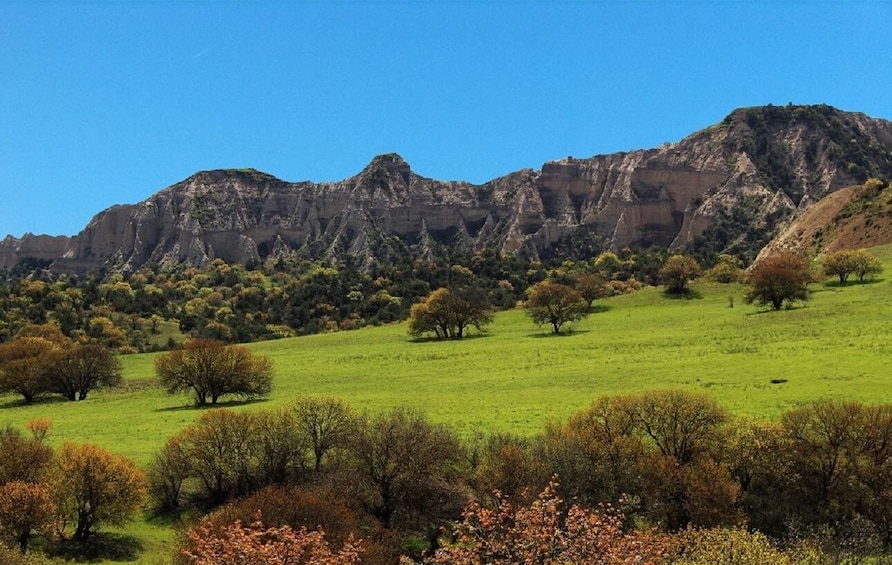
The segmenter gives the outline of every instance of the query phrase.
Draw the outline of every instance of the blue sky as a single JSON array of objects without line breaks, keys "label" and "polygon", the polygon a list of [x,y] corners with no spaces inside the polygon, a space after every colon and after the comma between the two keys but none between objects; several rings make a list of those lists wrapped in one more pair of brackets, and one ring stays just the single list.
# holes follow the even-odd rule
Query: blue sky
[{"label": "blue sky", "polygon": [[117,203],[135,203],[201,169],[253,167],[287,180],[340,180],[359,172],[376,153],[399,152],[424,177],[480,182],[569,155],[580,157],[660,145],[717,122],[740,106],[823,103],[891,120],[892,112],[892,2],[280,2],[1,2],[0,20],[0,236],[27,232],[74,235],[100,210]]}]

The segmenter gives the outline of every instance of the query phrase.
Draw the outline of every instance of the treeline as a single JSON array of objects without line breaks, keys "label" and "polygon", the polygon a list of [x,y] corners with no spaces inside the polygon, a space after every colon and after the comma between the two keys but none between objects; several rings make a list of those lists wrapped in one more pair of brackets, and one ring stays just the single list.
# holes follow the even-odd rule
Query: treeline
[{"label": "treeline", "polygon": [[[465,438],[411,410],[397,409],[378,415],[360,414],[337,398],[306,398],[282,410],[248,413],[218,410],[208,412],[168,441],[147,472],[153,499],[159,511],[178,513],[184,509],[215,510],[199,525],[218,535],[237,520],[247,526],[260,518],[266,526],[323,529],[332,545],[362,538],[362,563],[395,563],[401,554],[421,561],[452,550],[454,525],[471,511],[494,518],[496,510],[535,505],[550,488],[557,536],[570,518],[566,513],[571,503],[583,512],[598,514],[610,503],[622,516],[620,533],[669,533],[718,528],[745,528],[771,537],[774,547],[802,550],[806,546],[826,556],[881,555],[892,543],[892,406],[819,401],[786,412],[777,424],[736,419],[706,395],[674,391],[657,391],[633,395],[602,397],[566,421],[553,423],[533,439],[506,434]],[[490,543],[478,537],[458,544]],[[660,541],[664,549],[676,542]],[[507,536],[503,529],[491,535]]]},{"label": "treeline", "polygon": [[429,261],[394,257],[391,262],[366,265],[331,265],[299,260],[281,260],[254,269],[216,259],[205,268],[181,267],[164,270],[144,268],[134,273],[83,277],[53,274],[37,267],[27,269],[23,266],[0,279],[0,341],[8,341],[27,325],[56,324],[67,338],[99,344],[123,352],[166,350],[187,336],[242,343],[305,334],[352,329],[407,319],[411,306],[438,289],[459,285],[472,287],[496,308],[512,308],[523,296],[528,287],[547,278],[574,279],[581,274],[595,272],[615,285],[608,292],[623,292],[631,284],[656,284],[666,252],[654,249],[602,254],[593,260],[550,264],[487,250],[474,254],[443,254]]},{"label": "treeline", "polygon": [[835,563],[888,558],[892,541],[892,406],[819,400],[785,412],[779,422],[759,422],[733,417],[707,395],[668,390],[601,398],[564,421],[553,422],[534,438],[501,433],[463,438],[412,409],[398,408],[378,414],[361,413],[340,399],[308,396],[280,409],[255,411],[209,410],[166,442],[143,475],[131,462],[91,445],[66,444],[56,452],[45,444],[51,423],[43,419],[29,422],[30,437],[10,427],[0,433],[0,544],[27,550],[60,551],[73,539],[86,551],[101,526],[123,523],[147,497],[158,515],[188,520],[174,561],[186,563],[218,563],[221,555],[235,556],[231,562],[260,563],[274,555],[316,555],[327,563],[511,563],[618,562],[634,558],[643,563]]}]

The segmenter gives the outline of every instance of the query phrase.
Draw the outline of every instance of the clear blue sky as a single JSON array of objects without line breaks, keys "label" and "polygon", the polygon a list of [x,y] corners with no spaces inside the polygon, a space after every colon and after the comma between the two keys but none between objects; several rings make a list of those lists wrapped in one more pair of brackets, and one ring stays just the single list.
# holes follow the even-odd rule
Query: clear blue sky
[{"label": "clear blue sky", "polygon": [[135,203],[201,169],[253,167],[287,180],[340,180],[359,172],[376,153],[399,152],[423,176],[480,182],[569,155],[580,157],[660,145],[717,122],[738,106],[823,103],[892,120],[892,2],[345,2],[0,2],[0,236],[27,232],[74,235],[100,210],[117,203]]}]

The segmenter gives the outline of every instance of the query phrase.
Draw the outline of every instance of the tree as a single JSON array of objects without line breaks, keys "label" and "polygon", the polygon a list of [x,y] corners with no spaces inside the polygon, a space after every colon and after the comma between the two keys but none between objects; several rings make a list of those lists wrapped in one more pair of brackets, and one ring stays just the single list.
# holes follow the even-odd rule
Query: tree
[{"label": "tree", "polygon": [[44,486],[37,484],[18,481],[13,481],[0,486],[0,531],[17,544],[21,552],[25,553],[30,539],[33,532],[49,529],[53,525],[56,508],[52,501],[50,494]]},{"label": "tree", "polygon": [[183,349],[177,349],[157,358],[155,362],[155,370],[161,384],[172,394],[193,390],[197,405],[216,404],[220,397],[226,395],[237,395],[249,398],[263,396],[271,392],[272,374],[273,370],[272,363],[268,358],[254,355],[247,348],[240,346],[229,346],[217,340],[199,339],[188,340]]},{"label": "tree", "polygon": [[808,284],[813,280],[807,261],[804,257],[785,252],[781,252],[770,256],[753,266],[748,277],[751,289],[745,294],[745,300],[748,304],[754,302],[760,305],[771,305],[774,310],[780,310],[784,303],[789,303],[796,300],[806,301],[809,297]]},{"label": "tree", "polygon": [[26,403],[31,403],[40,395],[48,392],[48,383],[46,371],[47,362],[58,349],[57,345],[43,337],[17,337],[11,341],[0,345],[0,392],[15,392],[21,395]]},{"label": "tree", "polygon": [[307,397],[297,401],[293,408],[296,419],[296,424],[308,440],[313,452],[314,463],[313,468],[318,473],[321,469],[324,456],[332,449],[349,445],[349,440],[356,429],[357,417],[346,403],[340,399],[329,397],[315,398]]},{"label": "tree", "polygon": [[186,451],[180,438],[176,436],[167,441],[161,451],[157,453],[150,464],[147,474],[148,489],[153,501],[159,510],[171,510],[179,507],[184,482],[192,475],[192,467],[189,455]]},{"label": "tree", "polygon": [[440,288],[433,292],[424,300],[411,308],[408,329],[410,335],[417,336],[432,332],[439,338],[448,338],[461,339],[468,327],[473,326],[480,330],[491,322],[493,317],[492,308],[483,292],[477,289],[466,287],[456,289]]},{"label": "tree", "polygon": [[854,271],[856,267],[855,263],[854,252],[850,250],[843,250],[827,254],[823,260],[823,271],[826,276],[837,276],[841,285],[846,283],[849,277]]},{"label": "tree", "polygon": [[883,265],[880,259],[865,249],[858,249],[853,252],[853,260],[855,267],[853,272],[858,276],[860,282],[864,282],[865,277],[880,274],[883,270]]},{"label": "tree", "polygon": [[646,445],[639,431],[634,405],[637,397],[627,396],[604,396],[595,400],[591,406],[573,415],[566,424],[552,423],[546,427],[542,457],[548,461],[550,472],[560,477],[562,490],[566,496],[588,505],[618,500],[625,494],[638,496],[642,490],[641,480],[642,468],[645,463]]},{"label": "tree", "polygon": [[605,288],[606,280],[601,276],[594,273],[586,273],[578,277],[574,286],[575,289],[587,303],[589,311],[595,299],[605,296],[606,293]]},{"label": "tree", "polygon": [[223,409],[204,412],[195,423],[182,430],[177,437],[189,462],[190,476],[197,479],[201,489],[200,496],[212,505],[219,504],[235,496],[248,494],[255,486],[258,463],[259,448],[253,424],[255,415]]},{"label": "tree", "polygon": [[256,469],[256,481],[258,485],[283,484],[305,473],[306,468],[305,455],[309,442],[300,428],[294,413],[286,408],[256,412],[250,424],[255,434],[257,464]]},{"label": "tree", "polygon": [[659,277],[663,281],[667,288],[667,292],[671,294],[682,294],[686,292],[688,282],[702,275],[700,266],[694,258],[682,255],[671,255],[664,263],[659,272]]},{"label": "tree", "polygon": [[370,512],[378,518],[385,527],[393,527],[395,523],[428,525],[428,518],[441,516],[461,507],[458,497],[464,497],[459,488],[458,464],[462,459],[462,451],[457,437],[444,426],[432,424],[420,413],[406,409],[397,409],[373,418],[360,427],[355,436],[353,449],[358,461],[358,473],[372,495],[366,500]]},{"label": "tree", "polygon": [[7,565],[51,565],[51,561],[36,557],[34,554],[23,554],[19,551],[15,549],[10,549],[0,542],[0,563]]},{"label": "tree", "polygon": [[131,460],[114,455],[95,445],[65,443],[57,454],[51,473],[51,488],[63,519],[74,521],[74,540],[87,541],[100,524],[118,525],[127,521],[143,502],[146,494],[146,477]]},{"label": "tree", "polygon": [[589,309],[588,305],[579,292],[565,285],[548,281],[542,281],[532,286],[528,291],[528,297],[524,305],[528,314],[536,324],[540,326],[546,323],[551,325],[553,334],[557,334],[566,323],[580,320],[588,314]]},{"label": "tree", "polygon": [[789,487],[787,496],[789,512],[803,523],[837,524],[852,520],[859,515],[872,521],[885,531],[892,531],[892,431],[892,403],[868,407],[858,403],[823,400],[810,403],[784,413],[780,421],[788,444],[784,455],[795,471],[797,480]]},{"label": "tree", "polygon": [[742,282],[745,277],[745,273],[741,266],[741,262],[737,257],[727,254],[720,254],[715,265],[708,270],[705,275],[709,279],[721,283],[725,283]]},{"label": "tree", "polygon": [[462,521],[456,528],[456,543],[440,550],[426,564],[475,565],[482,563],[494,565],[509,565],[519,563],[554,565],[569,563],[624,563],[653,564],[662,563],[667,544],[660,536],[635,530],[625,531],[623,513],[609,506],[603,506],[596,512],[572,504],[566,511],[564,501],[556,494],[557,484],[552,482],[530,506],[515,507],[505,498],[499,495],[497,509],[488,509],[473,501],[465,508]]},{"label": "tree", "polygon": [[221,534],[214,532],[213,527],[207,524],[186,532],[190,547],[182,552],[190,565],[351,565],[358,563],[361,553],[361,542],[349,538],[337,552],[333,552],[325,540],[325,533],[321,530],[308,531],[305,527],[295,531],[290,526],[274,527],[265,527],[258,512],[256,521],[249,526],[245,526],[239,521],[225,528]]},{"label": "tree", "polygon": [[46,369],[48,386],[51,391],[61,394],[70,401],[85,400],[90,390],[100,387],[111,387],[119,385],[122,381],[120,360],[111,351],[101,345],[87,344],[56,351],[48,361]]},{"label": "tree", "polygon": [[40,481],[53,456],[53,450],[38,439],[24,436],[18,429],[8,427],[0,431],[0,455],[0,485],[16,481],[35,483]]}]

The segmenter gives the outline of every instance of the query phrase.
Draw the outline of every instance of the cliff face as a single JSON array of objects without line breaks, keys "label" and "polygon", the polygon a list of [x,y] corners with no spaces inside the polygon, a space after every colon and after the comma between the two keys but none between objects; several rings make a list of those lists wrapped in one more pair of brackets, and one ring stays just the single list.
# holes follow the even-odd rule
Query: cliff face
[{"label": "cliff face", "polygon": [[546,256],[568,239],[584,235],[604,248],[655,245],[676,249],[692,245],[719,251],[765,243],[753,238],[754,231],[764,238],[774,234],[780,225],[838,188],[862,182],[870,176],[892,176],[892,123],[823,106],[741,108],[720,123],[660,148],[579,159],[569,158],[544,164],[540,171],[522,170],[480,185],[432,180],[418,175],[396,154],[378,156],[358,175],[335,183],[287,182],[254,170],[204,171],[165,189],[139,204],[112,207],[96,215],[83,231],[70,239],[27,236],[21,240],[9,237],[0,244],[0,267],[10,267],[27,256],[53,261],[53,270],[82,272],[104,268],[131,270],[146,264],[204,264],[216,258],[245,264],[291,254],[314,258],[375,260],[382,241],[397,235],[416,255],[423,255],[436,243],[473,250],[491,246],[506,252]]}]

